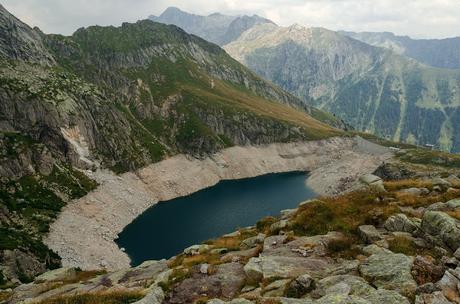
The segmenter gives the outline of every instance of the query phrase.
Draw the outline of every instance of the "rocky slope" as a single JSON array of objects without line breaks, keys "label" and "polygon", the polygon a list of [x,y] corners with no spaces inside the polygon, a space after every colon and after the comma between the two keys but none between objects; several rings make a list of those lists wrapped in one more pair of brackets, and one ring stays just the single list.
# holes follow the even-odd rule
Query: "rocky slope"
[{"label": "rocky slope", "polygon": [[206,16],[195,15],[183,11],[175,7],[169,7],[158,17],[154,16],[150,16],[149,19],[158,22],[166,24],[172,24],[177,26],[192,34],[199,36],[206,40],[222,46],[238,38],[246,30],[258,24],[269,23],[274,23],[271,21],[256,15],[250,16],[228,16],[217,13]]},{"label": "rocky slope", "polygon": [[460,37],[456,37],[443,39],[413,39],[407,36],[398,36],[389,32],[341,32],[341,33],[353,38],[375,46],[382,47],[390,49],[399,54],[413,58],[421,62],[434,67],[453,69],[460,69],[460,55],[458,51],[460,47]]},{"label": "rocky slope", "polygon": [[382,48],[378,48],[322,28],[307,28],[297,25],[282,28],[272,24],[262,24],[251,28],[234,41],[224,47],[232,56],[265,78],[300,97],[308,103],[335,114],[348,122],[354,127],[397,141],[419,144],[432,144],[441,149],[456,152],[460,151],[460,139],[454,128],[460,123],[460,70],[446,70],[428,67],[413,60]]},{"label": "rocky slope", "polygon": [[360,303],[364,304],[391,303],[443,304],[460,303],[460,180],[457,176],[383,181],[375,175],[361,176],[359,189],[336,197],[324,197],[302,203],[295,209],[282,211],[279,218],[264,218],[255,225],[186,249],[181,254],[166,261],[148,261],[137,267],[106,273],[100,271],[84,272],[71,268],[65,268],[44,274],[31,283],[1,294],[6,303],[88,303],[106,301],[113,303],[188,303],[231,304],[271,303],[292,304],[329,303]]},{"label": "rocky slope", "polygon": [[[268,146],[250,147],[237,147],[229,148],[202,160],[179,155],[138,170],[135,174],[131,173],[115,176],[109,172],[97,172],[94,177],[101,185],[97,190],[65,207],[57,219],[50,227],[50,231],[44,242],[61,257],[64,266],[79,267],[86,270],[102,267],[113,270],[128,267],[130,262],[129,257],[119,249],[114,241],[120,232],[138,216],[159,201],[166,201],[189,194],[214,185],[221,180],[248,178],[270,173],[297,171],[310,171],[312,176],[307,181],[315,192],[323,194],[336,194],[341,189],[347,189],[362,174],[373,172],[386,160],[393,156],[387,148],[381,147],[374,150],[369,148],[372,144],[358,138],[335,138],[327,140],[302,143],[272,144]],[[361,159],[359,164],[353,164],[357,159]],[[86,227],[81,230],[76,227]]]},{"label": "rocky slope", "polygon": [[179,28],[145,20],[134,24],[124,24],[120,27],[93,27],[78,30],[73,36],[47,35],[29,27],[0,7],[0,165],[0,285],[29,281],[37,274],[60,265],[60,258],[41,242],[63,206],[70,201],[82,197],[98,185],[86,175],[98,168],[109,168],[117,172],[134,170],[179,153],[203,157],[229,146],[322,139],[341,133],[319,120],[340,126],[341,122],[330,115],[303,105],[301,101],[257,76],[231,58],[220,48],[201,39],[187,34]]}]

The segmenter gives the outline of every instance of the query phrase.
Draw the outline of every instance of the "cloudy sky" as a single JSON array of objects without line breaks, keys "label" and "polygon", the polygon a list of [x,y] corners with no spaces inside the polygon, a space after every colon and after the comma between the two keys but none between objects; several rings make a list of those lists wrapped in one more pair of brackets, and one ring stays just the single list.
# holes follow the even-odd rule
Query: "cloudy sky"
[{"label": "cloudy sky", "polygon": [[320,26],[335,30],[339,29],[357,31],[390,31],[403,35],[407,35],[417,38],[442,38],[456,36],[460,36],[460,0],[4,0],[0,3],[22,20],[32,26],[37,26],[47,33],[55,33],[70,34],[79,27],[97,24],[102,25],[118,25],[125,21],[134,21],[146,18],[150,14],[158,15],[169,6],[176,6],[184,10],[199,14],[209,14],[215,12],[230,14],[258,14],[274,21],[281,25],[289,25],[293,23],[297,23],[308,26]]}]

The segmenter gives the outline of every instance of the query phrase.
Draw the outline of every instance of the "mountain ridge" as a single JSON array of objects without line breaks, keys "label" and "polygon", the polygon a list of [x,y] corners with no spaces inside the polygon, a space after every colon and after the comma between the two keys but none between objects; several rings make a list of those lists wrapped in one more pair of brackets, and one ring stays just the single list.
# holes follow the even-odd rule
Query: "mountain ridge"
[{"label": "mountain ridge", "polygon": [[182,28],[187,32],[201,37],[204,39],[222,46],[237,38],[241,33],[255,25],[261,23],[273,23],[272,21],[257,15],[249,16],[229,16],[218,13],[214,13],[207,16],[192,14],[186,12],[176,7],[168,7],[159,17],[149,16],[149,19],[157,22],[176,25]]},{"label": "mountain ridge", "polygon": [[343,34],[375,46],[387,48],[392,50],[400,54],[417,60],[428,65],[439,68],[458,69],[460,68],[460,56],[457,51],[460,47],[460,37],[456,37],[437,39],[414,39],[408,36],[399,36],[389,32],[355,32],[339,31]]},{"label": "mountain ridge", "polygon": [[451,151],[460,151],[459,140],[452,128],[459,119],[460,96],[458,94],[460,72],[455,70],[444,70],[427,66],[411,58],[404,57],[384,48],[379,48],[325,29],[317,28],[307,28],[300,26],[282,27],[258,25],[241,34],[240,38],[224,47],[231,55],[265,78],[270,80],[315,106],[334,113],[359,130],[371,132],[383,137],[398,141],[420,144],[434,144],[439,148]]}]

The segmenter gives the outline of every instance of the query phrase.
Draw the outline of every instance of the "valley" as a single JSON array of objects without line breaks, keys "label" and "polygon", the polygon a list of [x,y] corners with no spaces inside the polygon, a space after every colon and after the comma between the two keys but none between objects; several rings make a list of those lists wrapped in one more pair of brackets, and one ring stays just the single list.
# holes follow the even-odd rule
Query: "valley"
[{"label": "valley", "polygon": [[[457,39],[414,39],[387,33],[354,33],[296,24],[281,26],[261,15],[224,13],[192,14],[171,6],[160,15],[132,22],[120,10],[123,0],[110,8],[123,15],[122,22],[88,22],[70,34],[45,32],[20,20],[0,4],[0,303],[15,304],[460,304],[460,154],[460,76],[455,49]],[[38,10],[27,9],[31,3],[20,6],[33,16],[50,8],[45,4]],[[78,21],[96,16],[86,12]],[[250,8],[263,5],[249,1]],[[95,0],[94,13],[101,3]]]}]

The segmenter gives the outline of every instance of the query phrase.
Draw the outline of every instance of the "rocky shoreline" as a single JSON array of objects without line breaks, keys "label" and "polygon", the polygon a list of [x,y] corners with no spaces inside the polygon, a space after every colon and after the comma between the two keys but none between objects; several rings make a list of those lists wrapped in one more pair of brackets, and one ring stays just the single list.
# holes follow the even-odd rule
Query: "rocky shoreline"
[{"label": "rocky shoreline", "polygon": [[310,200],[299,204],[297,208],[282,211],[280,217],[267,217],[260,220],[253,226],[244,228],[198,245],[194,245],[168,260],[148,261],[134,268],[127,268],[112,272],[98,271],[83,271],[73,268],[61,268],[41,275],[32,283],[21,285],[3,295],[8,303],[35,303],[39,304],[78,303],[83,300],[91,303],[180,304],[184,303],[207,304],[416,304],[460,304],[460,179],[457,174],[442,177],[384,181],[375,175],[368,174],[360,177],[360,182],[368,186],[336,196]]},{"label": "rocky shoreline", "polygon": [[231,147],[204,159],[198,159],[183,155],[178,155],[136,171],[123,174],[118,176],[108,171],[99,171],[90,175],[101,184],[96,190],[66,206],[52,226],[45,242],[49,247],[59,254],[65,267],[78,267],[86,270],[103,268],[113,270],[129,267],[130,261],[129,257],[119,249],[114,241],[120,232],[139,215],[158,202],[180,197],[214,185],[221,180],[253,177],[265,174],[295,171],[307,171],[311,174],[307,184],[320,195],[336,194],[351,187],[358,177],[364,174],[373,172],[385,160],[391,158],[392,154],[387,149],[368,142],[358,137],[353,138],[339,137],[320,141],[297,143],[275,144],[263,146]]}]

